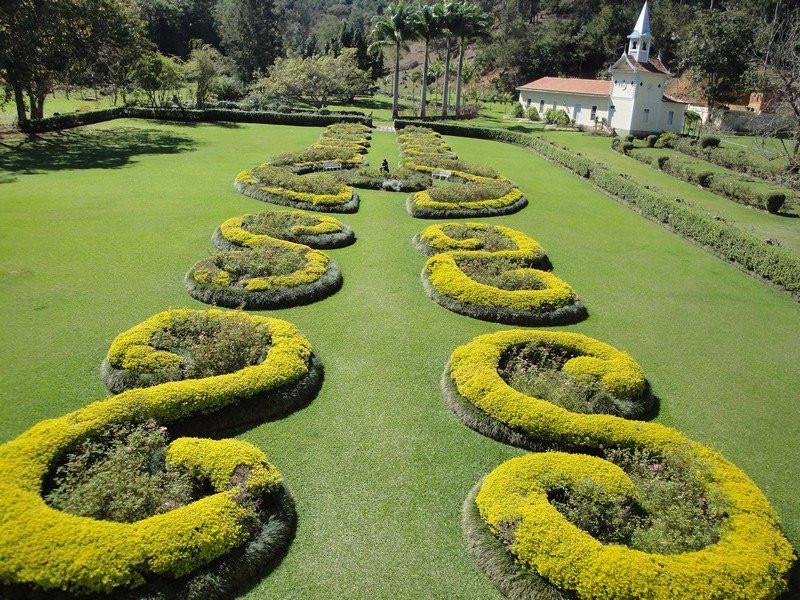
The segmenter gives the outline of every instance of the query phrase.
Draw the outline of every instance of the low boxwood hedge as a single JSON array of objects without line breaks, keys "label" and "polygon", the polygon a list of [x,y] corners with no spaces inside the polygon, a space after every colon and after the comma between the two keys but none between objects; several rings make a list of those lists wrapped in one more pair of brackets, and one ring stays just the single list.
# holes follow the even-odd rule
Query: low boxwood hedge
[{"label": "low boxwood hedge", "polygon": [[[790,293],[796,298],[800,298],[800,258],[787,250],[768,244],[756,237],[708,216],[701,211],[671,197],[642,187],[584,156],[575,153],[544,138],[510,131],[451,123],[431,123],[427,125],[440,133],[507,142],[531,149],[543,157],[572,171],[576,174],[589,180],[591,184],[648,218],[697,243],[716,255],[738,266],[747,272],[764,279]],[[399,129],[409,125],[416,125],[414,121],[397,120],[394,125]]]},{"label": "low boxwood hedge", "polygon": [[215,122],[219,121],[306,126],[325,126],[335,123],[360,123],[372,127],[372,118],[364,115],[339,114],[299,113],[268,111],[250,111],[213,108],[198,110],[194,109],[160,108],[117,107],[111,108],[59,115],[42,119],[29,121],[21,128],[27,133],[41,133],[107,121],[119,118],[135,118],[189,122]]},{"label": "low boxwood hedge", "polygon": [[[414,239],[414,243],[424,252],[433,253],[426,262],[421,275],[423,286],[429,297],[449,310],[479,319],[501,323],[533,325],[574,323],[586,317],[586,310],[569,284],[541,268],[550,268],[549,261],[538,243],[520,232],[509,229],[475,224],[466,225],[479,233],[491,230],[510,239],[516,245],[516,249],[486,250],[456,249],[462,244],[475,244],[467,239],[452,237],[447,228],[457,224],[430,226]],[[476,280],[473,275],[465,271],[467,264],[479,264],[478,269],[489,276],[486,282]]]},{"label": "low boxwood hedge", "polygon": [[787,578],[795,559],[793,548],[781,533],[778,517],[757,486],[745,474],[720,455],[668,427],[606,415],[572,413],[543,399],[530,397],[510,387],[497,372],[504,355],[514,346],[540,340],[564,348],[573,356],[562,368],[577,377],[598,380],[617,397],[635,399],[647,391],[643,371],[628,355],[591,338],[575,333],[513,330],[481,336],[454,351],[443,375],[443,392],[457,394],[461,402],[470,403],[493,420],[538,443],[575,451],[597,453],[614,447],[648,451],[657,456],[673,455],[709,474],[704,481],[708,494],[724,499],[726,510],[717,542],[699,550],[672,555],[641,552],[618,544],[603,544],[565,518],[551,503],[549,494],[589,479],[611,494],[636,500],[637,491],[629,477],[617,465],[596,456],[561,452],[530,454],[510,459],[495,469],[480,483],[474,502],[483,523],[493,535],[509,541],[508,551],[525,572],[509,568],[511,561],[490,561],[499,548],[486,543],[471,521],[470,544],[481,556],[479,564],[501,589],[535,591],[534,597],[557,598],[563,593],[570,597],[609,599],[721,597],[743,599],[773,599],[786,590]]},{"label": "low boxwood hedge", "polygon": [[[210,483],[211,494],[174,510],[132,523],[101,521],[60,512],[47,505],[42,496],[42,484],[59,459],[84,440],[100,437],[113,426],[150,419],[180,433],[208,433],[221,428],[262,420],[312,399],[321,382],[321,368],[307,339],[291,323],[265,317],[249,316],[269,328],[271,344],[263,362],[231,373],[138,388],[98,401],[59,418],[44,420],[0,447],[0,591],[3,597],[57,597],[64,594],[112,594],[116,597],[151,597],[171,593],[185,598],[190,592],[211,598],[239,590],[278,559],[293,535],[295,518],[291,500],[282,486],[282,477],[259,449],[243,441],[178,437],[168,446],[169,460]],[[148,344],[152,332],[193,311],[178,310],[160,313],[116,338],[108,355],[109,363],[120,366],[149,354],[156,361],[159,351]],[[221,311],[208,311],[209,315],[221,315]]]}]

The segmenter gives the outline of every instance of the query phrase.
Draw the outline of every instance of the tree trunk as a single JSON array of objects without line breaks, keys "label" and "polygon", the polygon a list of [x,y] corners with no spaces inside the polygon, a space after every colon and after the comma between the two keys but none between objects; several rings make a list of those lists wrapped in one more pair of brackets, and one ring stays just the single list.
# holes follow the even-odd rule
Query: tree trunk
[{"label": "tree trunk", "polygon": [[392,118],[397,120],[399,113],[399,80],[400,58],[400,46],[399,42],[396,46],[396,52],[394,73],[393,82],[393,95]]},{"label": "tree trunk", "polygon": [[36,111],[37,115],[36,118],[41,119],[44,117],[44,113],[43,109],[46,97],[46,90],[43,88],[37,91],[37,100]]},{"label": "tree trunk", "polygon": [[423,74],[420,109],[420,117],[425,118],[426,114],[427,92],[428,79],[429,61],[429,56],[428,47],[429,41],[426,37],[425,42],[424,55]]},{"label": "tree trunk", "polygon": [[464,38],[460,38],[459,55],[457,70],[456,95],[455,100],[455,113],[458,117],[460,110],[462,86],[462,73],[464,53],[464,48],[465,42]]},{"label": "tree trunk", "polygon": [[443,118],[447,116],[449,100],[449,78],[450,64],[451,46],[450,48],[451,41],[449,36],[446,41],[446,52],[444,70],[443,78],[442,103],[442,110],[441,114]]},{"label": "tree trunk", "polygon": [[17,122],[20,127],[24,127],[27,123],[28,119],[27,116],[23,88],[18,84],[12,84],[17,112]]}]

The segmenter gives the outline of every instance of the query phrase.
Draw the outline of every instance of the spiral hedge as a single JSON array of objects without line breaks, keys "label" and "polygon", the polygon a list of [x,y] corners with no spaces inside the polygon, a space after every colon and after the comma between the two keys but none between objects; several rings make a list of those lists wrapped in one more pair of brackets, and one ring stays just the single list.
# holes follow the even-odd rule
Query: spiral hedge
[{"label": "spiral hedge", "polygon": [[[307,245],[290,241],[286,238],[303,239],[313,246],[331,248],[351,243],[354,239],[352,230],[332,217],[315,217],[294,211],[276,213],[274,218],[252,215],[228,219],[213,233],[212,242],[223,250],[199,261],[189,270],[184,279],[186,289],[192,297],[208,304],[227,307],[259,310],[285,307],[311,303],[335,293],[343,285],[339,266],[324,253]],[[271,235],[252,233],[253,223],[260,218],[272,222]]]},{"label": "spiral hedge", "polygon": [[336,123],[327,127],[316,143],[300,151],[280,153],[272,156],[263,164],[255,168],[239,172],[234,181],[234,187],[243,194],[262,201],[301,209],[325,212],[353,213],[358,210],[359,198],[355,190],[330,174],[318,173],[327,163],[339,163],[344,168],[355,168],[366,164],[363,156],[369,146],[370,128],[360,123]]},{"label": "spiral hedge", "polygon": [[230,218],[221,224],[212,236],[212,243],[222,250],[235,250],[254,247],[263,243],[268,243],[274,238],[309,246],[316,249],[330,249],[343,247],[351,244],[356,240],[352,229],[337,219],[326,215],[309,214],[294,210],[283,210],[259,213]]},{"label": "spiral hedge", "polygon": [[[49,506],[43,498],[43,486],[58,461],[85,440],[100,437],[115,426],[152,420],[179,435],[205,435],[220,429],[276,417],[311,400],[321,384],[321,367],[307,339],[289,322],[271,318],[247,315],[243,316],[269,332],[269,347],[262,362],[234,372],[138,388],[95,402],[59,418],[44,420],[0,448],[0,596],[57,598],[67,594],[112,594],[116,597],[186,596],[216,598],[235,593],[251,578],[263,575],[281,556],[293,537],[296,518],[291,497],[283,485],[281,475],[258,448],[240,440],[179,437],[168,446],[167,460],[210,486],[210,494],[180,508],[132,523],[105,521],[63,513]],[[116,337],[106,358],[111,368],[122,369],[136,365],[147,368],[182,359],[151,346],[151,335],[181,318],[201,313],[215,319],[226,318],[222,310],[196,311],[181,309],[162,312]]]},{"label": "spiral hedge", "polygon": [[432,173],[439,170],[451,171],[451,180],[465,182],[461,185],[437,186],[411,194],[405,206],[411,216],[419,218],[453,218],[506,215],[516,212],[527,206],[527,200],[520,189],[488,167],[462,161],[435,131],[423,127],[407,126],[397,135],[401,146],[403,166],[424,173]]},{"label": "spiral hedge", "polygon": [[[795,560],[794,551],[781,532],[777,515],[757,486],[744,473],[718,453],[665,426],[607,415],[572,413],[541,398],[529,397],[509,386],[497,372],[504,355],[514,346],[541,341],[565,348],[574,355],[562,368],[577,379],[598,381],[620,398],[638,399],[647,391],[642,369],[628,355],[594,339],[576,333],[511,330],[481,336],[454,350],[443,376],[442,391],[467,424],[498,439],[525,447],[554,448],[567,451],[528,454],[508,460],[480,481],[464,506],[464,529],[481,568],[503,592],[513,597],[604,599],[772,599],[785,591],[789,572]],[[646,553],[618,544],[604,544],[570,522],[550,503],[548,493],[590,480],[610,494],[635,501],[638,492],[626,473],[600,455],[610,448],[643,449],[658,455],[675,455],[709,475],[703,480],[708,495],[716,494],[723,498],[727,508],[717,542],[696,551],[673,554]],[[458,407],[470,405],[473,412],[462,412]]]},{"label": "spiral hedge", "polygon": [[[414,238],[416,247],[429,256],[421,273],[421,279],[426,292],[434,301],[455,312],[483,320],[512,324],[538,325],[574,323],[586,317],[587,311],[572,288],[564,281],[546,270],[551,267],[544,250],[535,240],[516,230],[479,223],[448,223],[428,227]],[[487,234],[506,240],[507,249],[484,249]],[[467,272],[471,265],[493,274],[492,281],[484,282],[477,280]],[[453,232],[456,228],[461,232],[457,237]]]}]

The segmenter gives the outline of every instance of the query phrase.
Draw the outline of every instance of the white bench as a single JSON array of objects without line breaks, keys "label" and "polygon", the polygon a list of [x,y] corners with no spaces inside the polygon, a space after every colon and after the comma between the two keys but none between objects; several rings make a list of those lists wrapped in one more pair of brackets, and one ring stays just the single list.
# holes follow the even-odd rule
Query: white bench
[{"label": "white bench", "polygon": [[452,175],[452,170],[447,170],[439,169],[432,172],[432,179],[448,180]]},{"label": "white bench", "polygon": [[335,171],[342,170],[343,167],[341,162],[327,162],[323,164],[323,171]]}]

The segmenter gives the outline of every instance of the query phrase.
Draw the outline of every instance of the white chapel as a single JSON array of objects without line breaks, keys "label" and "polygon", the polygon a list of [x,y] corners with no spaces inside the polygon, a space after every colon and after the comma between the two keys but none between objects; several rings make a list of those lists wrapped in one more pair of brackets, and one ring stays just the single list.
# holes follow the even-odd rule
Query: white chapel
[{"label": "white chapel", "polygon": [[622,135],[630,133],[637,135],[667,131],[678,133],[682,130],[686,105],[665,95],[665,84],[672,75],[659,59],[650,56],[653,38],[650,29],[648,5],[646,1],[629,38],[627,50],[609,69],[610,80],[549,77],[544,77],[518,87],[519,101],[525,109],[535,105],[541,116],[547,108],[564,109],[576,124],[592,127],[604,125]]}]

